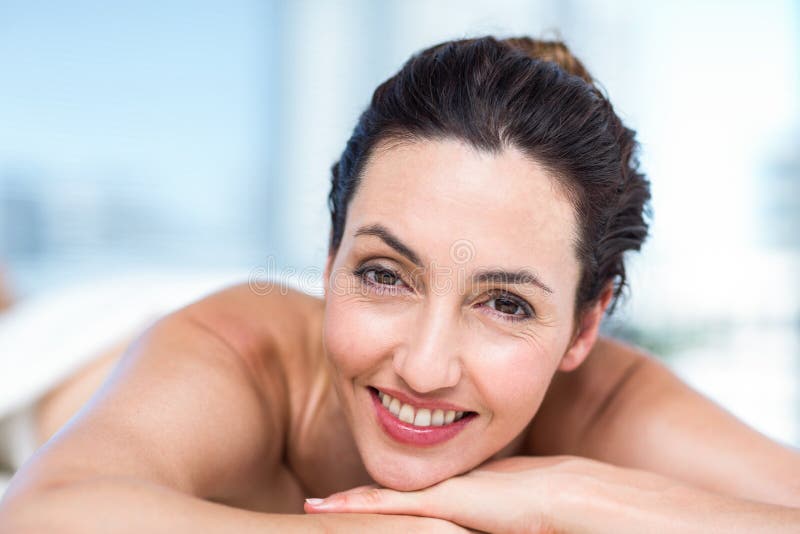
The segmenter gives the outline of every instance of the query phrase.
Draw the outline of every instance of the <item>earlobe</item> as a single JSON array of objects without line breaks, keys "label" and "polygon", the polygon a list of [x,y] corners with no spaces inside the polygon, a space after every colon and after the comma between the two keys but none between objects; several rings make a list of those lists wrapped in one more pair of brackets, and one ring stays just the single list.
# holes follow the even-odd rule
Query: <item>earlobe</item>
[{"label": "earlobe", "polygon": [[571,342],[558,367],[559,371],[569,372],[580,366],[589,354],[596,341],[603,316],[610,302],[613,291],[613,283],[609,282],[597,302],[585,311],[582,315],[578,326]]}]

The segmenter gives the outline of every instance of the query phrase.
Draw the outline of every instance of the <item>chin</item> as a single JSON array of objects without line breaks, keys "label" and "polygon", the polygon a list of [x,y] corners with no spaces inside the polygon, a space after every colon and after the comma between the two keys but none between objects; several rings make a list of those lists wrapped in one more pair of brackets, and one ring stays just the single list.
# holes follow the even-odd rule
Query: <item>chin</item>
[{"label": "chin", "polygon": [[376,483],[383,487],[400,491],[413,491],[423,489],[438,483],[451,477],[446,475],[431,473],[416,473],[401,469],[388,469],[384,466],[380,466],[375,469],[367,469],[370,475]]},{"label": "chin", "polygon": [[478,462],[473,465],[464,465],[464,457],[459,458],[458,463],[444,461],[440,458],[391,453],[377,453],[364,456],[364,464],[369,474],[374,481],[381,486],[400,491],[411,491],[423,489],[468,471],[480,463]]}]

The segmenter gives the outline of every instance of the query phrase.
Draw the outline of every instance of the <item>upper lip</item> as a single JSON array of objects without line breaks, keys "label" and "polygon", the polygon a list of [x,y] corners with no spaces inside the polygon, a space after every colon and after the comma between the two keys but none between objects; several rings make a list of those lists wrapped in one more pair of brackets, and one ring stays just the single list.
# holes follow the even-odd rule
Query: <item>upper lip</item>
[{"label": "upper lip", "polygon": [[400,402],[409,404],[417,408],[425,408],[431,410],[440,409],[444,411],[450,410],[457,411],[468,412],[469,410],[451,403],[443,401],[426,399],[421,398],[409,393],[405,393],[394,389],[374,386],[378,390],[389,395],[394,398],[397,398]]}]

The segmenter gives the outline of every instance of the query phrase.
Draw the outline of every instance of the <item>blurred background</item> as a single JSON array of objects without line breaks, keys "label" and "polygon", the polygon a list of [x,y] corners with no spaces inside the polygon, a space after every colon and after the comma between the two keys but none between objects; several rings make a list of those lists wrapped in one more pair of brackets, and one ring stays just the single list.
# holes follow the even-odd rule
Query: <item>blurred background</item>
[{"label": "blurred background", "polygon": [[[642,163],[652,182],[654,219],[651,238],[640,256],[630,257],[631,295],[603,328],[651,350],[690,383],[769,436],[800,447],[800,1],[493,0],[295,1],[262,0],[74,1],[0,0],[0,258],[6,290],[0,301],[14,301],[6,315],[29,302],[45,303],[79,287],[77,294],[162,291],[177,279],[240,279],[276,271],[320,274],[330,225],[326,204],[330,172],[372,90],[416,51],[442,40],[486,34],[563,37],[605,88],[626,122],[640,133]],[[0,346],[6,374],[42,364],[9,347]],[[113,303],[82,299],[67,301],[70,317],[109,312]],[[96,335],[98,323],[80,321],[82,335]]]}]

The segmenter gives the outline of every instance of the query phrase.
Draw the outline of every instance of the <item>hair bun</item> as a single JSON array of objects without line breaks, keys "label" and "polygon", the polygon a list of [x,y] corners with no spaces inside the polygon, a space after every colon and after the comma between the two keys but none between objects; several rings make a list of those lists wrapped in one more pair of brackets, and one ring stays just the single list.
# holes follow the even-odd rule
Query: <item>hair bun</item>
[{"label": "hair bun", "polygon": [[562,41],[554,40],[543,40],[535,39],[525,36],[504,39],[500,41],[510,47],[520,51],[533,59],[547,61],[555,63],[565,71],[573,75],[578,76],[583,79],[589,84],[594,85],[594,80],[590,73],[578,59],[574,56],[566,45]]}]

